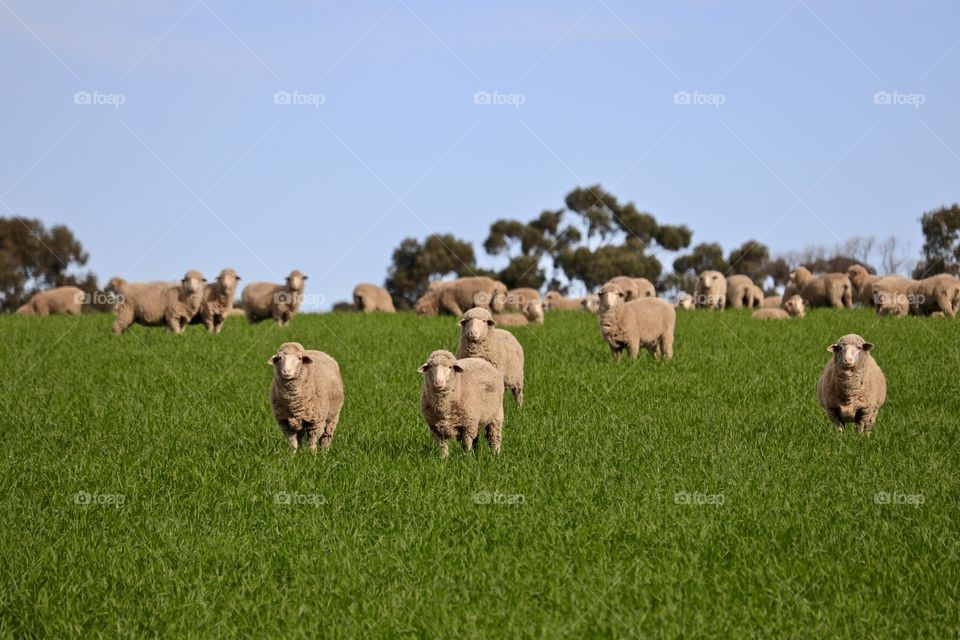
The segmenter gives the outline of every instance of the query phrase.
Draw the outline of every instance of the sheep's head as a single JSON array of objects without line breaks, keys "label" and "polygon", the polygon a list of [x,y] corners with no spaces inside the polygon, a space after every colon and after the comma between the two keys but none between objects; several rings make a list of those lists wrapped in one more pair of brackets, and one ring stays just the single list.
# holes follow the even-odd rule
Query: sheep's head
[{"label": "sheep's head", "polygon": [[694,308],[694,302],[693,297],[689,294],[683,291],[678,298],[678,306],[683,309],[690,310]]},{"label": "sheep's head", "polygon": [[121,287],[127,284],[127,281],[121,277],[117,276],[110,279],[103,290],[109,293],[117,293]]},{"label": "sheep's head", "polygon": [[870,274],[868,271],[863,265],[858,264],[854,264],[849,267],[847,271],[848,277],[854,282],[858,282]]},{"label": "sheep's head", "polygon": [[796,285],[801,285],[812,277],[811,272],[805,267],[799,266],[789,274],[789,282]]},{"label": "sheep's head", "polygon": [[301,292],[304,290],[305,282],[308,277],[298,270],[293,270],[286,278],[287,287],[293,291]]},{"label": "sheep's head", "polygon": [[527,303],[524,308],[524,314],[528,321],[538,324],[543,324],[544,320],[544,311],[542,302],[538,300],[534,300]]},{"label": "sheep's head", "polygon": [[698,281],[700,285],[700,290],[708,290],[712,288],[714,284],[722,278],[722,274],[714,270],[707,270],[700,273],[698,277]]},{"label": "sheep's head", "polygon": [[303,364],[310,364],[312,360],[304,348],[300,343],[292,342],[282,343],[276,353],[268,359],[268,363],[274,367],[275,375],[286,381],[296,379],[300,374]]},{"label": "sheep's head", "polygon": [[463,368],[458,364],[455,355],[446,350],[438,350],[431,353],[427,360],[417,371],[423,374],[425,386],[435,393],[442,395],[456,388],[458,383],[458,374],[463,373]]},{"label": "sheep's head", "polygon": [[27,315],[31,315],[35,313],[35,310],[32,302],[28,301],[28,302],[19,307],[16,311],[17,314]]},{"label": "sheep's head", "polygon": [[203,291],[206,281],[206,280],[199,271],[193,270],[189,270],[184,276],[181,282],[183,288],[187,293],[192,294],[198,293]]},{"label": "sheep's head", "polygon": [[543,301],[543,305],[545,309],[549,309],[551,305],[557,301],[562,299],[563,297],[558,291],[554,290],[550,290],[545,294]]},{"label": "sheep's head", "polygon": [[494,286],[492,293],[492,298],[490,301],[490,308],[496,313],[500,312],[504,309],[507,293],[507,288],[504,283],[497,281]]},{"label": "sheep's head", "polygon": [[797,295],[793,295],[784,303],[783,308],[790,316],[801,317],[805,317],[805,304],[801,296]]},{"label": "sheep's head", "polygon": [[226,268],[221,271],[217,278],[217,282],[224,290],[231,291],[235,291],[239,280],[241,279],[234,269]]},{"label": "sheep's head", "polygon": [[603,285],[599,293],[599,306],[601,313],[617,307],[625,302],[626,295],[623,289],[619,285],[607,283]]},{"label": "sheep's head", "polygon": [[868,357],[867,353],[873,348],[873,344],[865,341],[862,337],[856,334],[849,334],[842,337],[835,343],[828,347],[828,351],[832,353],[835,363],[843,368],[848,370],[857,368]]},{"label": "sheep's head", "polygon": [[463,318],[459,322],[461,329],[461,336],[470,342],[482,342],[488,334],[490,329],[494,327],[495,323],[489,310],[479,307],[474,307],[466,312]]},{"label": "sheep's head", "polygon": [[435,315],[439,312],[438,297],[438,289],[432,286],[426,293],[417,300],[414,306],[415,313],[418,315]]}]

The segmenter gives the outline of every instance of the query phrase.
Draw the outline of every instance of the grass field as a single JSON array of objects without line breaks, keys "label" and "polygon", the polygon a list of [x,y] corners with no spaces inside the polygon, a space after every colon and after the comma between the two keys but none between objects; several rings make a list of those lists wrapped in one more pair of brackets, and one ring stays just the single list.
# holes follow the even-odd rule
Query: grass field
[{"label": "grass field", "polygon": [[[526,405],[519,412],[508,397],[502,456],[494,459],[485,443],[467,457],[455,446],[448,461],[439,460],[419,411],[420,365],[433,348],[456,348],[455,319],[341,314],[302,315],[286,328],[231,319],[219,337],[192,326],[185,337],[137,326],[119,338],[110,334],[111,316],[0,318],[3,418],[0,476],[0,634],[7,637],[98,635],[293,637],[858,637],[957,636],[960,621],[960,320],[875,318],[869,311],[815,310],[803,321],[755,323],[743,312],[679,313],[675,360],[614,363],[591,315],[548,313],[546,326],[515,330],[526,351]],[[341,364],[347,401],[328,455],[290,454],[268,409],[269,356],[287,339],[331,353]],[[877,344],[873,354],[888,378],[888,398],[871,437],[834,433],[816,400],[815,384],[831,341],[853,331]]]}]

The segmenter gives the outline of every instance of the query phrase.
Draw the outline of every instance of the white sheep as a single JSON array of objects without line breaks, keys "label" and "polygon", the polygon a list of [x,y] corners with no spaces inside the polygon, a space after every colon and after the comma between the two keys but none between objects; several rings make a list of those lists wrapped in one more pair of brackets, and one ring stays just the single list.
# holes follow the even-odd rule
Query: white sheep
[{"label": "white sheep", "polygon": [[329,449],[340,415],[344,401],[343,383],[337,361],[321,351],[307,350],[297,342],[285,342],[268,361],[275,371],[270,391],[272,412],[281,431],[286,438],[292,450],[298,450],[305,436],[310,451],[315,454],[318,443],[323,450]]},{"label": "white sheep", "polygon": [[207,329],[211,333],[220,333],[226,318],[231,315],[236,291],[240,277],[233,268],[225,268],[220,273],[215,282],[206,285],[199,312],[199,316]]},{"label": "white sheep", "polygon": [[696,308],[715,309],[723,310],[726,304],[727,290],[727,285],[725,276],[718,271],[712,270],[705,270],[699,274],[695,289],[694,298]]},{"label": "white sheep", "polygon": [[495,366],[503,374],[505,387],[510,389],[518,406],[523,405],[524,370],[524,355],[523,348],[512,334],[505,330],[496,328],[492,315],[487,309],[476,307],[466,312],[460,322],[461,334],[457,352],[457,358],[468,358],[475,357],[482,358]]},{"label": "white sheep", "polygon": [[805,304],[802,298],[798,295],[792,295],[784,304],[782,309],[766,308],[762,308],[757,310],[752,313],[753,319],[788,319],[794,317],[804,318],[805,314]]},{"label": "white sheep", "polygon": [[623,350],[627,350],[630,356],[636,360],[641,346],[646,349],[656,358],[672,359],[676,314],[671,304],[660,298],[643,298],[627,302],[626,295],[618,285],[606,284],[601,288],[599,321],[602,336],[609,346],[616,360],[620,361]]},{"label": "white sheep", "polygon": [[294,270],[287,276],[285,284],[281,285],[267,282],[253,282],[247,285],[242,292],[241,301],[248,322],[255,323],[272,318],[281,326],[285,326],[297,312],[302,301],[305,281],[309,278],[298,270]]},{"label": "white sheep", "polygon": [[450,351],[438,350],[432,353],[424,364],[418,369],[424,379],[420,400],[421,411],[442,457],[446,458],[448,454],[448,440],[455,437],[460,443],[467,453],[473,449],[481,427],[493,453],[498,454],[501,448],[504,418],[503,405],[504,383],[502,374],[489,362],[480,358],[457,359]]},{"label": "white sheep", "polygon": [[354,288],[353,295],[355,309],[364,313],[376,312],[395,313],[396,310],[389,292],[385,288],[369,283],[361,283]]},{"label": "white sheep", "polygon": [[869,433],[886,398],[886,384],[884,375],[870,353],[874,345],[856,334],[847,334],[828,347],[832,357],[823,370],[817,385],[818,398],[830,421],[839,432],[843,431],[845,423],[855,423],[860,433]]},{"label": "white sheep", "polygon": [[182,334],[186,327],[198,312],[203,298],[205,278],[198,271],[192,270],[186,273],[180,283],[173,285],[167,282],[131,283],[120,277],[112,278],[105,289],[116,294],[117,303],[114,309],[115,319],[112,329],[115,334],[119,334],[135,323],[147,326],[158,326],[165,325],[177,334]]}]

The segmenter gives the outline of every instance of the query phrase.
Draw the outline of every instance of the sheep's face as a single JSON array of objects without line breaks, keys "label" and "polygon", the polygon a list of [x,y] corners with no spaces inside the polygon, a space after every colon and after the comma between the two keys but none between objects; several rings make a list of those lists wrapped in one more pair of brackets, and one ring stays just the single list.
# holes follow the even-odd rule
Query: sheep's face
[{"label": "sheep's face", "polygon": [[417,315],[433,315],[437,313],[437,306],[432,295],[425,295],[418,300],[415,304],[414,309]]},{"label": "sheep's face", "polygon": [[490,308],[496,313],[500,312],[504,309],[507,293],[506,285],[498,284],[494,289],[491,301],[490,302]]},{"label": "sheep's face", "polygon": [[290,290],[299,292],[304,290],[305,285],[305,281],[309,277],[294,269],[286,279],[287,286]]},{"label": "sheep's face", "polygon": [[235,290],[240,279],[240,278],[233,269],[225,269],[218,276],[217,281],[222,288],[226,290]]},{"label": "sheep's face", "polygon": [[284,343],[278,350],[268,361],[274,368],[275,374],[284,380],[292,380],[299,377],[303,364],[309,364],[313,361],[305,352],[302,346],[297,343]]},{"label": "sheep's face", "polygon": [[190,294],[195,294],[203,291],[206,281],[200,273],[196,271],[188,271],[182,279],[182,286],[185,291]]},{"label": "sheep's face", "polygon": [[796,316],[803,317],[805,314],[805,304],[802,298],[798,294],[790,297],[784,305],[784,310],[792,316]]},{"label": "sheep's face", "polygon": [[103,290],[109,293],[118,293],[120,288],[126,284],[128,284],[126,280],[120,277],[112,277],[109,281]]},{"label": "sheep's face", "polygon": [[867,358],[866,354],[873,348],[873,344],[865,341],[863,338],[855,334],[849,334],[841,338],[834,344],[828,347],[828,351],[832,353],[835,363],[845,369],[855,369]]},{"label": "sheep's face", "polygon": [[524,307],[524,315],[529,321],[542,324],[544,319],[544,314],[542,302],[538,301],[531,301]]},{"label": "sheep's face", "polygon": [[424,376],[424,384],[434,392],[441,395],[457,388],[459,374],[463,373],[463,369],[458,363],[451,352],[433,352],[428,360],[417,370]]},{"label": "sheep's face", "polygon": [[489,333],[489,330],[495,326],[495,322],[489,314],[474,313],[471,309],[459,323],[461,328],[461,335],[467,340],[475,343],[484,341]]},{"label": "sheep's face", "polygon": [[718,279],[718,273],[713,271],[707,271],[701,273],[698,278],[701,290],[710,290]]},{"label": "sheep's face", "polygon": [[599,295],[599,303],[600,311],[604,312],[608,310],[613,309],[620,305],[625,301],[626,295],[622,288],[614,284],[605,284],[601,289]]},{"label": "sheep's face", "polygon": [[857,264],[858,265],[851,265],[848,269],[847,273],[849,278],[853,281],[859,280],[860,279],[868,274],[866,268],[861,265]]},{"label": "sheep's face", "polygon": [[555,290],[551,290],[544,296],[543,303],[544,308],[548,308],[556,301],[562,298],[561,294]]}]

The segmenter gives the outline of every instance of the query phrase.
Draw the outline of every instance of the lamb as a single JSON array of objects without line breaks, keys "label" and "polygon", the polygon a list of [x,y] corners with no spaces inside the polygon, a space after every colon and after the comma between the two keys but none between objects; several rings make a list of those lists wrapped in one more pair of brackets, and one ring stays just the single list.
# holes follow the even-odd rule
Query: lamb
[{"label": "lamb", "polygon": [[488,308],[495,313],[502,312],[507,290],[503,283],[488,277],[464,277],[448,282],[432,284],[426,293],[415,303],[415,310],[418,315],[434,315],[443,312],[458,316],[462,315],[465,309],[476,307]]},{"label": "lamb", "polygon": [[599,321],[602,336],[608,344],[615,359],[619,362],[625,348],[631,357],[636,360],[641,346],[645,348],[657,359],[662,355],[666,360],[672,358],[676,313],[672,306],[662,298],[645,298],[627,302],[625,293],[619,286],[607,284],[602,287],[600,293],[600,312]]},{"label": "lamb", "polygon": [[798,295],[794,295],[787,300],[782,309],[766,308],[758,309],[752,313],[752,318],[757,319],[788,319],[794,317],[804,318],[805,314],[805,306],[802,298]]},{"label": "lamb", "polygon": [[164,326],[178,334],[183,334],[186,327],[199,311],[203,298],[206,279],[197,270],[191,270],[186,273],[180,283],[173,285],[167,282],[131,283],[120,277],[111,278],[105,290],[117,293],[117,303],[114,310],[115,318],[112,328],[113,334],[120,334],[135,323],[147,326]]},{"label": "lamb", "polygon": [[524,353],[522,347],[514,336],[505,330],[495,328],[496,324],[488,309],[476,307],[466,312],[460,322],[461,334],[457,352],[457,358],[482,358],[495,366],[503,375],[505,387],[511,390],[518,407],[522,407],[523,401],[524,371]]},{"label": "lamb", "polygon": [[780,308],[782,304],[784,297],[776,295],[766,296],[762,298],[761,308]]},{"label": "lamb", "polygon": [[523,287],[507,290],[503,308],[506,311],[524,311],[530,302],[541,302],[541,297],[538,291],[532,288]]},{"label": "lamb", "polygon": [[306,350],[299,342],[284,342],[267,362],[275,369],[270,391],[270,398],[273,415],[291,450],[296,451],[301,445],[305,436],[310,453],[316,453],[318,443],[324,451],[329,450],[344,402],[344,391],[339,366],[336,360],[325,353],[315,350]]},{"label": "lamb", "polygon": [[217,334],[221,332],[225,319],[231,314],[238,282],[241,278],[237,275],[236,271],[230,268],[225,268],[220,273],[214,283],[206,285],[199,311],[199,315],[208,332]]},{"label": "lamb", "polygon": [[737,274],[727,278],[726,299],[726,305],[733,308],[752,308],[754,301],[754,289],[756,285],[753,283],[752,279],[745,275]]},{"label": "lamb", "polygon": [[889,275],[877,279],[870,287],[871,291],[872,305],[878,315],[906,316],[909,311],[909,296],[915,281],[898,275]]},{"label": "lamb", "polygon": [[859,432],[868,434],[886,397],[886,384],[884,375],[870,353],[874,346],[856,334],[847,334],[827,348],[833,355],[824,368],[817,384],[818,398],[830,421],[838,432],[842,432],[846,423],[856,423]]},{"label": "lamb", "polygon": [[464,451],[469,452],[475,446],[480,427],[484,427],[485,436],[495,456],[500,453],[504,420],[503,405],[504,383],[502,374],[492,364],[481,358],[457,359],[451,352],[444,350],[435,350],[418,370],[425,377],[420,399],[421,412],[429,427],[442,458],[448,457],[448,441],[451,437],[459,440]]},{"label": "lamb", "polygon": [[559,291],[551,290],[545,295],[543,303],[544,308],[550,310],[580,310],[583,308],[582,304],[583,298],[565,298]]},{"label": "lamb", "polygon": [[754,284],[753,289],[753,307],[757,308],[761,308],[764,300],[765,299],[765,295],[762,288]]},{"label": "lamb", "polygon": [[[789,276],[790,282],[795,285],[797,294],[801,295],[808,306],[815,307],[827,306],[841,308],[853,308],[853,294],[851,280],[845,273],[831,273],[815,276],[806,268],[799,265]],[[789,297],[785,291],[784,297]]]},{"label": "lamb", "polygon": [[249,323],[256,323],[271,318],[275,320],[279,326],[286,326],[299,309],[302,300],[305,281],[309,278],[298,270],[294,270],[287,276],[285,284],[281,285],[267,282],[252,282],[244,288],[241,298],[245,315]]},{"label": "lamb", "polygon": [[596,294],[589,294],[581,299],[581,306],[583,310],[595,315],[599,314],[599,296]]},{"label": "lamb", "polygon": [[16,313],[24,315],[37,315],[42,316],[63,314],[70,315],[81,315],[82,305],[86,298],[86,294],[80,288],[73,286],[63,286],[36,293],[24,304],[17,309]]},{"label": "lamb", "polygon": [[853,288],[853,292],[854,302],[858,302],[865,307],[873,307],[873,293],[872,288],[874,283],[879,279],[878,276],[871,274],[866,267],[860,264],[854,264],[848,268],[847,273]]},{"label": "lamb", "polygon": [[648,279],[640,277],[616,276],[607,281],[605,284],[614,284],[620,287],[625,292],[627,301],[647,297],[656,297],[656,291],[654,286]]},{"label": "lamb", "polygon": [[718,271],[712,270],[705,270],[699,274],[694,295],[696,308],[716,309],[723,310],[726,304],[727,288],[726,277]]},{"label": "lamb", "polygon": [[955,317],[960,306],[960,280],[948,274],[939,274],[915,282],[910,286],[908,298],[910,307],[910,313],[914,315],[931,315],[938,312],[950,317]]},{"label": "lamb", "polygon": [[355,307],[357,311],[361,311],[366,313],[377,312],[395,313],[396,310],[389,292],[385,288],[369,283],[361,283],[356,286],[353,291],[353,298]]}]

